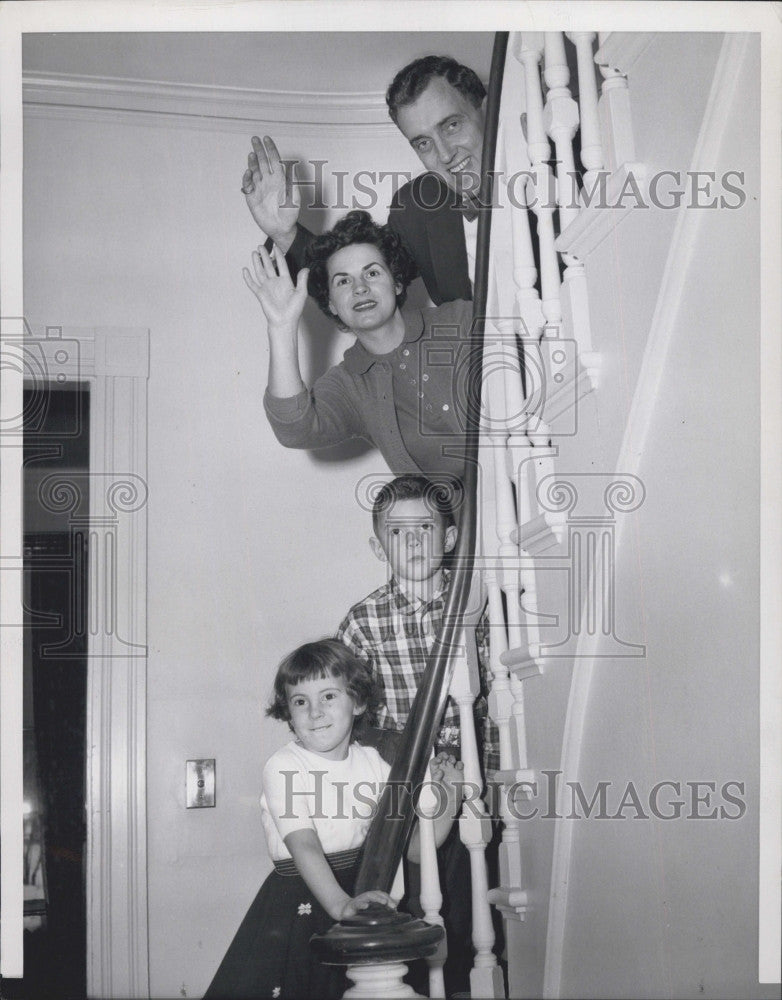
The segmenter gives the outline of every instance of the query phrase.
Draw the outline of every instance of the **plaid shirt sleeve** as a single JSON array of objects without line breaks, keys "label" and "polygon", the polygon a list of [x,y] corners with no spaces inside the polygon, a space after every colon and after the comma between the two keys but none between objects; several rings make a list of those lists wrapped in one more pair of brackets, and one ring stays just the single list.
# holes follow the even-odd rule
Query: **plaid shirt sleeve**
[{"label": "plaid shirt sleeve", "polygon": [[339,625],[336,634],[336,638],[343,643],[360,659],[367,662],[360,636],[360,631],[351,610]]},{"label": "plaid shirt sleeve", "polygon": [[371,650],[371,632],[368,627],[365,614],[366,609],[363,604],[358,604],[350,610],[337,629],[336,638],[347,646],[350,650],[361,662],[365,663],[369,671],[383,692],[384,703],[378,710],[374,725],[379,728],[388,728],[388,708],[385,702],[385,688],[383,677],[379,675]]}]

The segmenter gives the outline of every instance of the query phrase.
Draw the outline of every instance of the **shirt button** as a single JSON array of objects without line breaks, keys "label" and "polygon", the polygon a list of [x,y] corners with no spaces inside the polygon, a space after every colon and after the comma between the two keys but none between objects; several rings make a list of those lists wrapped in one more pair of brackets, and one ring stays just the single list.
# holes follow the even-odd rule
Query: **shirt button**
[{"label": "shirt button", "polygon": [[409,349],[404,349],[402,353],[403,353],[403,356],[408,357],[410,353]]},{"label": "shirt button", "polygon": [[429,380],[429,375],[425,373],[422,377],[422,381],[426,382],[427,381]]},{"label": "shirt button", "polygon": [[449,411],[450,408],[448,404],[443,404],[442,408],[444,412],[445,411]]},{"label": "shirt button", "polygon": [[406,364],[402,363],[399,366],[401,370],[405,370],[406,368]]}]

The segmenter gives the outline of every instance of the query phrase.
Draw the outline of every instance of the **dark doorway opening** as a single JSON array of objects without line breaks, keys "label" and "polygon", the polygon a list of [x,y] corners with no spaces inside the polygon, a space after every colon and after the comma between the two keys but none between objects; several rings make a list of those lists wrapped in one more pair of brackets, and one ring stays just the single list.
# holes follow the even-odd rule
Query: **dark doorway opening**
[{"label": "dark doorway opening", "polygon": [[89,393],[87,384],[73,383],[25,392],[24,497],[25,636],[24,697],[25,887],[24,996],[29,1000],[82,1000],[86,995],[85,807],[88,607]]}]

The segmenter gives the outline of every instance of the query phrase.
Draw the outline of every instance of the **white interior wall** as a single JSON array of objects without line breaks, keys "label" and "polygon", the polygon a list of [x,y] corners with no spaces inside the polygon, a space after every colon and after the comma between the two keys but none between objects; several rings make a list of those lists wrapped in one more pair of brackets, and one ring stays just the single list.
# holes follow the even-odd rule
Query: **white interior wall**
[{"label": "white interior wall", "polygon": [[[144,125],[100,114],[34,112],[27,116],[25,139],[25,311],[31,326],[140,326],[150,328],[148,563],[148,820],[150,964],[151,996],[200,996],[270,865],[258,817],[259,776],[263,760],[287,738],[287,728],[262,716],[277,663],[295,644],[332,633],[350,605],[384,580],[384,568],[369,551],[370,520],[354,498],[355,486],[364,475],[387,471],[378,455],[369,453],[338,463],[283,449],[272,436],[260,404],[266,380],[267,351],[263,314],[240,274],[259,238],[239,189],[250,138],[243,132],[145,119]],[[389,128],[356,132],[275,128],[282,151],[328,159],[335,170],[416,170],[414,156]],[[200,757],[216,758],[217,802],[215,809],[185,810],[185,760]],[[334,363],[350,342],[308,305],[314,359],[306,372]]]}]

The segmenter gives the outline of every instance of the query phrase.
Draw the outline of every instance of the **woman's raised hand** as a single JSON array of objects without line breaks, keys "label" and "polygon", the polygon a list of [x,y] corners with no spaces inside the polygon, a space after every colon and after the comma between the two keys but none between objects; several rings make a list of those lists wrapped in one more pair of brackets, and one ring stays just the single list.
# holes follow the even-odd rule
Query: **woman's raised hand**
[{"label": "woman's raised hand", "polygon": [[283,254],[274,248],[274,261],[262,244],[252,255],[253,276],[247,268],[243,268],[243,278],[260,303],[266,316],[270,333],[283,329],[295,331],[303,311],[307,296],[307,279],[309,270],[305,268],[299,271],[295,285],[292,280]]},{"label": "woman's raised hand", "polygon": [[277,243],[281,241],[283,251],[288,250],[296,235],[296,224],[299,213],[299,196],[295,173],[295,163],[283,164],[273,139],[265,135],[262,142],[258,136],[252,136],[252,150],[248,158],[248,166],[242,178],[242,189],[253,218],[266,235]]}]

